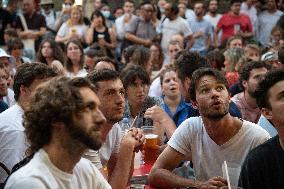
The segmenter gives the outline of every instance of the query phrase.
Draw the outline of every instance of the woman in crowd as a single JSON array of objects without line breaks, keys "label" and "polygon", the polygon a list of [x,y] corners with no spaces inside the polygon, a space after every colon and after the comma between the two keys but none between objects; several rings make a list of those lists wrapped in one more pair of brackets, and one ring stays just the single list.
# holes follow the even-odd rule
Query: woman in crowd
[{"label": "woman in crowd", "polygon": [[158,74],[161,69],[163,65],[164,57],[161,46],[157,43],[153,43],[150,47],[150,60],[152,67],[152,71],[155,73],[151,73],[154,75],[155,78],[156,74]]},{"label": "woman in crowd", "polygon": [[106,25],[105,17],[103,15],[99,10],[95,10],[92,15],[91,18],[91,25],[88,29],[85,38],[86,43],[90,45],[94,43],[98,43],[105,51],[108,57],[112,58],[114,57],[112,51],[113,50],[115,49],[116,45],[116,38],[113,32],[110,31]]},{"label": "woman in crowd", "polygon": [[61,49],[57,43],[54,40],[50,39],[46,39],[41,42],[37,55],[37,61],[44,63],[51,67],[55,68],[58,72],[59,73],[63,74],[64,72],[64,68],[63,66],[65,62],[64,57],[64,55]]},{"label": "woman in crowd", "polygon": [[244,50],[240,48],[233,48],[231,49],[227,49],[224,53],[225,60],[224,62],[224,66],[225,66],[223,70],[227,79],[229,87],[233,85],[234,83],[238,82],[239,78],[239,75],[236,69],[236,66],[239,60],[244,54]]},{"label": "woman in crowd", "polygon": [[162,107],[167,114],[172,118],[175,123],[177,127],[186,119],[187,119],[189,112],[189,104],[185,103],[184,99],[181,94],[180,92],[176,74],[174,69],[172,65],[163,70],[160,76],[161,86],[163,94],[162,97],[164,103]]},{"label": "woman in crowd", "polygon": [[84,77],[87,75],[87,71],[83,68],[84,64],[84,53],[83,48],[79,40],[71,40],[67,42],[66,47],[66,53],[67,59],[65,64],[66,74],[67,77]]},{"label": "woman in crowd", "polygon": [[133,52],[132,57],[131,55],[131,59],[129,63],[129,64],[133,64],[138,65],[144,68],[150,77],[151,75],[152,69],[152,65],[150,59],[150,50],[147,48],[143,46],[137,46]]},{"label": "woman in crowd", "polygon": [[84,42],[84,37],[86,33],[87,27],[84,23],[83,20],[83,14],[81,8],[78,6],[73,6],[71,10],[70,19],[63,23],[59,30],[55,39],[56,42],[66,42],[71,39],[76,39],[82,41],[80,42]]},{"label": "woman in crowd", "polygon": [[24,46],[21,39],[17,38],[13,39],[10,39],[7,43],[7,49],[8,53],[13,57],[9,60],[11,60],[13,73],[15,74],[17,67],[24,63],[31,63],[31,60],[28,58],[23,56],[23,52]]},{"label": "woman in crowd", "polygon": [[121,79],[123,83],[124,87],[126,91],[126,102],[124,114],[124,117],[129,119],[131,122],[137,115],[137,121],[135,125],[135,126],[141,128],[143,125],[148,126],[152,126],[154,122],[150,119],[144,118],[144,114],[147,109],[153,106],[158,105],[160,106],[162,103],[161,99],[156,98],[148,96],[148,92],[150,83],[150,79],[148,74],[143,67],[142,67],[138,65],[128,65],[121,73]]}]

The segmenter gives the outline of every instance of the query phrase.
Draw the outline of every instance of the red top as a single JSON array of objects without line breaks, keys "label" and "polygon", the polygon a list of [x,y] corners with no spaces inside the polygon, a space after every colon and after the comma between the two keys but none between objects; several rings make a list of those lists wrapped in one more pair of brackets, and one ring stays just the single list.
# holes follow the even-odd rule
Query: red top
[{"label": "red top", "polygon": [[219,21],[216,27],[222,30],[222,36],[221,40],[222,42],[228,38],[236,34],[236,30],[240,30],[243,32],[252,32],[252,25],[250,19],[247,15],[243,14],[241,14],[237,16],[229,12],[229,13],[223,15]]}]

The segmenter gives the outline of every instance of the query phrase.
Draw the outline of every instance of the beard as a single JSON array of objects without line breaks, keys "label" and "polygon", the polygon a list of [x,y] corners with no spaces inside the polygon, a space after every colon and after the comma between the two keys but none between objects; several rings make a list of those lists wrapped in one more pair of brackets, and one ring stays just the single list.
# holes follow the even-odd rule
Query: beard
[{"label": "beard", "polygon": [[221,108],[215,109],[213,108],[215,107],[203,107],[199,108],[200,114],[205,117],[209,119],[215,120],[219,120],[221,119],[228,114],[229,110],[229,102],[230,101],[226,102],[219,107]]},{"label": "beard", "polygon": [[99,129],[98,130],[96,126],[94,126],[87,130],[79,123],[74,123],[74,120],[73,123],[69,124],[68,128],[67,126],[67,131],[72,139],[79,141],[86,146],[91,149],[96,150],[94,151],[99,150],[102,145],[101,135]]}]

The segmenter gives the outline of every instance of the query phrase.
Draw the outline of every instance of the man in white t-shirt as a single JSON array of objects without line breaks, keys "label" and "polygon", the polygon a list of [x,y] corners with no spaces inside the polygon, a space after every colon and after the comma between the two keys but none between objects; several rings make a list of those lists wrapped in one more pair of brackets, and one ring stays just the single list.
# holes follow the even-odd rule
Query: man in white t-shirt
[{"label": "man in white t-shirt", "polygon": [[[35,63],[31,64],[23,64],[17,68],[17,72],[14,78],[14,83],[13,87],[15,94],[15,99],[17,103],[6,110],[0,114],[0,160],[10,171],[14,165],[20,161],[25,157],[25,152],[28,145],[26,141],[26,136],[24,132],[23,121],[23,114],[29,105],[30,99],[31,94],[40,83],[44,81],[48,78],[53,77],[57,75],[54,70],[50,68],[46,65],[41,63]],[[0,183],[6,180],[7,175],[1,174],[2,172],[0,174]]]},{"label": "man in white t-shirt", "polygon": [[25,132],[30,145],[28,151],[28,155],[33,155],[32,159],[25,165],[13,173],[8,180],[5,189],[15,189],[19,188],[26,189],[34,188],[41,189],[52,189],[56,188],[65,189],[75,189],[79,188],[94,189],[110,189],[111,187],[103,177],[97,168],[89,161],[81,157],[88,148],[98,150],[102,144],[100,128],[106,120],[100,109],[100,102],[95,93],[95,88],[87,79],[81,78],[76,78],[72,79],[65,77],[57,77],[45,83],[38,86],[31,98],[29,110],[25,112]]},{"label": "man in white t-shirt", "polygon": [[[171,188],[191,187],[200,188],[217,188],[227,185],[226,179],[222,178],[222,165],[224,161],[227,161],[232,186],[236,186],[238,179],[241,165],[249,151],[260,144],[269,139],[269,134],[260,127],[250,122],[233,117],[229,113],[229,105],[230,99],[227,82],[224,76],[218,71],[211,68],[203,68],[193,72],[190,89],[190,97],[193,103],[198,109],[200,113],[201,117],[192,117],[183,122],[176,130],[168,143],[168,147],[163,151],[154,165],[149,176],[150,185]],[[187,179],[174,175],[171,171],[183,160],[191,160],[193,164],[193,168],[195,172],[196,180]]]},{"label": "man in white t-shirt", "polygon": [[[101,129],[102,131],[102,139],[104,142],[102,146],[99,151],[99,156],[103,167],[102,172],[105,173],[105,169],[107,169],[107,177],[110,184],[113,188],[126,188],[129,178],[131,178],[133,171],[133,163],[135,152],[142,148],[144,137],[140,129],[134,128],[130,129],[121,139],[121,129],[117,122],[121,120],[123,116],[125,103],[125,91],[122,83],[117,72],[109,69],[104,69],[102,70],[94,71],[88,75],[88,79],[95,85],[98,97],[101,102],[101,110],[106,118],[106,123],[104,123]],[[87,157],[90,154],[86,153]]]}]

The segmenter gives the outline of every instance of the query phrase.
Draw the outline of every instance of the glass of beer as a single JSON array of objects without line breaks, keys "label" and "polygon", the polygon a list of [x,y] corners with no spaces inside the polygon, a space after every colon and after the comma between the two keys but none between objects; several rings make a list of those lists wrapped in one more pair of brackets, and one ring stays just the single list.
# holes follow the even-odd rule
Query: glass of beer
[{"label": "glass of beer", "polygon": [[155,134],[154,129],[154,127],[150,126],[144,126],[141,128],[145,136],[145,142],[143,147],[144,153],[144,157],[143,159],[145,164],[149,164],[153,165],[156,160],[159,154],[159,139],[158,134]]}]

